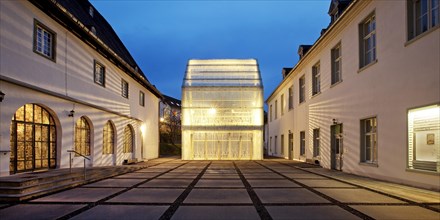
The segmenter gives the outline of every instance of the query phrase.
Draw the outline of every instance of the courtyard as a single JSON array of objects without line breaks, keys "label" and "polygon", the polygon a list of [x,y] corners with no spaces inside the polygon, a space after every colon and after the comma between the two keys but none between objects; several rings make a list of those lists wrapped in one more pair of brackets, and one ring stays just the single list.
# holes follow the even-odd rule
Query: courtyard
[{"label": "courtyard", "polygon": [[184,161],[177,159],[154,159],[148,168],[91,183],[56,193],[43,196],[27,201],[18,203],[0,203],[0,219],[436,219],[440,219],[440,194],[437,192],[384,182],[321,168],[313,165],[281,159],[268,159],[260,161]]}]

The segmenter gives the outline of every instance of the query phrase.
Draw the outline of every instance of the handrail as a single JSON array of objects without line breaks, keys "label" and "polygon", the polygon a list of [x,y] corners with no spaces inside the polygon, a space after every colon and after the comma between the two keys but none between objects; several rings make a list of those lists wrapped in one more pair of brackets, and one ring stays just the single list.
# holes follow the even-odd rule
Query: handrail
[{"label": "handrail", "polygon": [[69,156],[69,160],[70,166],[69,164],[70,170],[70,174],[72,171],[72,153],[75,153],[80,156],[84,158],[84,180],[86,180],[86,159],[89,160],[91,159],[86,156],[74,150],[68,150],[66,151],[70,153]]}]

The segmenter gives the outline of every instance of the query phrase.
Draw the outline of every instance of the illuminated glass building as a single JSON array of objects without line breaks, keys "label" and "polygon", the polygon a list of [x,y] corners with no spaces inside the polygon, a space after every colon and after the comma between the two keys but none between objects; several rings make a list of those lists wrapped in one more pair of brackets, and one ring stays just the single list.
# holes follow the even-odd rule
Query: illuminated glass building
[{"label": "illuminated glass building", "polygon": [[263,87],[257,61],[253,59],[223,59],[219,60],[189,60],[182,88],[182,160],[262,160],[263,152]]}]

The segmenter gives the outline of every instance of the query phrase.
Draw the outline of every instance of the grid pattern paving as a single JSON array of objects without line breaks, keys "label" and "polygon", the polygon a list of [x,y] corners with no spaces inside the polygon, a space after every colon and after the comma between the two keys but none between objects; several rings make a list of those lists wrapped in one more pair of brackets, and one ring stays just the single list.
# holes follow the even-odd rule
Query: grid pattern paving
[{"label": "grid pattern paving", "polygon": [[20,203],[0,205],[0,215],[2,219],[436,219],[440,219],[440,201],[418,202],[340,179],[327,176],[315,171],[322,169],[307,164],[284,160],[244,161],[193,161],[169,160],[141,170],[107,179]]}]

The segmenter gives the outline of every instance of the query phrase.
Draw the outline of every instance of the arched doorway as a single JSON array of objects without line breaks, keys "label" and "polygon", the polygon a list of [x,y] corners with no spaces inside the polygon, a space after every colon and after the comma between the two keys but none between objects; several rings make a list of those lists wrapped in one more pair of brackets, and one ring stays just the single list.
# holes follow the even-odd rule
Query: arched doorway
[{"label": "arched doorway", "polygon": [[124,145],[123,152],[126,153],[133,153],[134,143],[134,131],[132,126],[131,125],[127,125],[124,130]]},{"label": "arched doorway", "polygon": [[10,140],[11,151],[10,160],[10,173],[13,174],[21,172],[25,172],[44,169],[56,168],[56,157],[57,153],[56,138],[56,128],[54,120],[50,113],[45,109],[43,107],[36,104],[26,104],[18,109],[12,118],[10,129],[11,133]]}]

